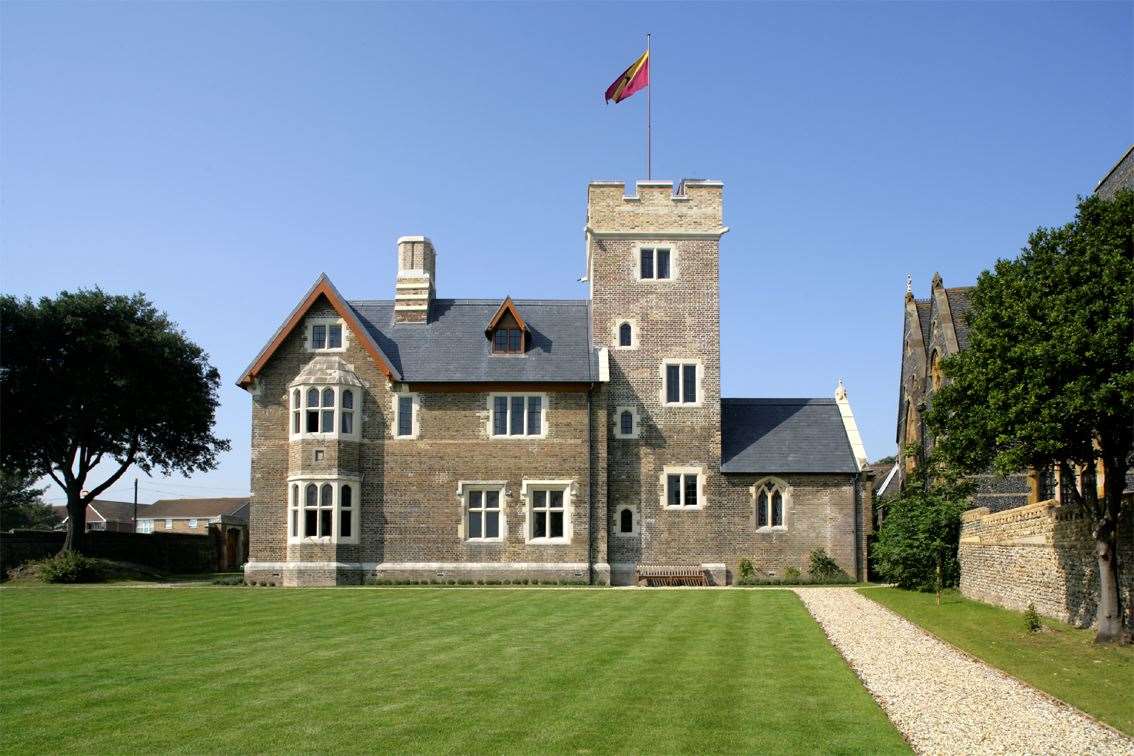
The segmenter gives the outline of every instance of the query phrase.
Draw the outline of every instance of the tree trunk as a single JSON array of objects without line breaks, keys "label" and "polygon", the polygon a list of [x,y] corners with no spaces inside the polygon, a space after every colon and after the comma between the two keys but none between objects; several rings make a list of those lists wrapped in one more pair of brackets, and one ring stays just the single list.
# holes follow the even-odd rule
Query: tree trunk
[{"label": "tree trunk", "polygon": [[1123,622],[1120,597],[1118,553],[1118,518],[1125,479],[1125,469],[1107,459],[1104,464],[1106,478],[1103,507],[1094,529],[1095,547],[1099,573],[1099,597],[1097,615],[1096,643],[1117,643],[1123,640]]},{"label": "tree trunk", "polygon": [[66,534],[61,552],[73,551],[81,553],[84,551],[86,532],[86,504],[83,498],[81,490],[67,490],[68,499],[67,504],[68,519]]}]

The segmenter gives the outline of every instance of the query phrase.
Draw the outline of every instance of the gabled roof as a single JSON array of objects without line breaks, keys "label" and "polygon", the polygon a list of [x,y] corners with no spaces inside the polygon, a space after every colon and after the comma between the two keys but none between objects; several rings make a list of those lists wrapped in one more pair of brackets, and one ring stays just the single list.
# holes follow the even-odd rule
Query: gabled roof
[{"label": "gabled roof", "polygon": [[801,473],[855,473],[859,471],[836,400],[823,398],[783,399],[721,399],[722,473],[776,474]]},{"label": "gabled roof", "polygon": [[516,308],[511,297],[507,296],[496,312],[489,321],[485,329],[486,337],[495,331],[505,316],[510,314],[517,324],[520,330],[525,332],[528,330],[524,320]]},{"label": "gabled roof", "polygon": [[591,346],[589,304],[587,300],[515,300],[512,305],[521,313],[527,332],[527,350],[523,359],[503,359],[493,354],[483,331],[501,307],[500,300],[462,299],[435,299],[431,302],[429,323],[401,324],[393,322],[393,302],[389,300],[354,301],[350,303],[371,336],[381,347],[400,381],[416,383],[591,383],[599,381],[596,351]]},{"label": "gabled roof", "polygon": [[238,515],[249,506],[250,497],[222,497],[220,498],[201,498],[163,499],[156,501],[146,509],[145,514],[140,511],[138,516],[152,519],[173,518],[218,517],[224,515]]},{"label": "gabled roof", "polygon": [[376,364],[390,380],[398,380],[399,376],[369,330],[365,327],[352,307],[343,298],[325,274],[321,274],[309,291],[241,376],[236,385],[247,387],[261,370],[286,338],[300,323],[302,319],[311,308],[321,297],[325,298],[370,355]]},{"label": "gabled roof", "polygon": [[[97,521],[101,522],[108,521],[129,523],[133,522],[134,504],[130,502],[123,502],[99,499],[95,499],[87,504],[87,522]],[[53,506],[52,511],[61,522],[65,522],[68,517],[66,506]],[[146,509],[148,505],[138,504],[139,516]]]}]

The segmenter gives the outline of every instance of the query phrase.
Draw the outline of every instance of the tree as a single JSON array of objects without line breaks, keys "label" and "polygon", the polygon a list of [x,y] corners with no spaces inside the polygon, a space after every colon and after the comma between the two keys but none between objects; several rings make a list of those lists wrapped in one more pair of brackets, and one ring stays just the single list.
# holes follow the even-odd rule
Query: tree
[{"label": "tree", "polygon": [[17,529],[51,529],[57,521],[50,507],[40,499],[45,489],[33,487],[37,479],[33,476],[15,473],[0,469],[0,529],[6,530]]},{"label": "tree", "polygon": [[[229,442],[212,435],[220,374],[209,364],[207,355],[141,294],[130,296],[110,295],[94,288],[38,301],[0,296],[0,421],[4,434],[0,450],[0,466],[32,476],[49,476],[66,492],[69,520],[63,551],[82,551],[87,504],[116,482],[133,463],[146,472],[156,469],[166,474],[176,471],[186,474],[215,468],[218,453],[229,450]],[[86,479],[103,460],[115,462],[115,469],[106,479],[91,486]]]},{"label": "tree", "polygon": [[1076,465],[1091,482],[1097,464],[1105,472],[1105,490],[1100,498],[1094,483],[1061,486],[1091,521],[1100,578],[1096,642],[1114,642],[1122,639],[1117,542],[1124,483],[1134,440],[1134,192],[1122,190],[1111,201],[1095,196],[1080,200],[1075,219],[1064,227],[1036,229],[1017,260],[998,260],[993,271],[982,273],[972,294],[968,347],[940,364],[947,382],[933,395],[926,422],[938,436],[938,450],[966,471],[979,472],[992,468],[1002,472]]},{"label": "tree", "polygon": [[[875,565],[880,575],[906,589],[936,592],[939,606],[943,588],[957,585],[959,575],[958,547],[961,525],[961,515],[967,508],[972,485],[933,456],[921,458],[907,479],[906,485],[889,504],[887,516],[880,528],[874,549]],[[915,445],[906,450],[908,455],[919,456],[921,450]]]}]

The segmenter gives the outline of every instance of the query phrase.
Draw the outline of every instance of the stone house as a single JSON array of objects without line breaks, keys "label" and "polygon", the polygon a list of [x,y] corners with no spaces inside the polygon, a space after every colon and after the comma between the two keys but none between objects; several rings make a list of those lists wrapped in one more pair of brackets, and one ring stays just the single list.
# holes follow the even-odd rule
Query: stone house
[{"label": "stone house", "polygon": [[249,579],[304,585],[356,583],[370,579],[532,579],[628,584],[640,566],[679,566],[701,570],[713,583],[729,583],[743,558],[768,575],[807,567],[810,551],[822,547],[852,576],[864,577],[872,492],[862,443],[842,384],[832,399],[721,398],[719,276],[723,220],[722,183],[711,181],[638,182],[630,197],[621,182],[592,182],[588,188],[585,242],[588,297],[581,300],[443,299],[436,296],[438,254],[426,236],[399,238],[393,299],[346,301],[325,275],[318,280],[238,380],[253,398]]}]

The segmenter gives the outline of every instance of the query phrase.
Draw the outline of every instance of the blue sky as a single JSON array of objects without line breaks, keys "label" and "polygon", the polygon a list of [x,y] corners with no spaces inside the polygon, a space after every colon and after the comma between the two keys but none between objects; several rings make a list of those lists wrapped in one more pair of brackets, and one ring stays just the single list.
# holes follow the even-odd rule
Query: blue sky
[{"label": "blue sky", "polygon": [[[206,349],[224,376],[217,430],[234,444],[218,470],[192,479],[141,479],[141,501],[180,495],[239,495],[248,491],[250,400],[233,382],[321,270],[351,299],[392,296],[396,237],[424,232],[437,244],[440,296],[582,298],[584,188],[590,179],[644,179],[644,94],[604,107],[601,92],[641,51],[647,30],[653,33],[654,178],[708,177],[724,180],[727,234],[722,249],[722,385],[726,396],[828,396],[843,376],[871,458],[892,454],[905,276],[924,297],[935,269],[949,285],[969,284],[998,257],[1014,256],[1032,228],[1068,221],[1077,195],[1088,193],[1134,139],[1134,3],[770,3],[733,4],[7,3],[0,5],[0,289],[35,296],[95,285],[114,292],[144,291]],[[129,477],[106,496],[129,499]]]}]

